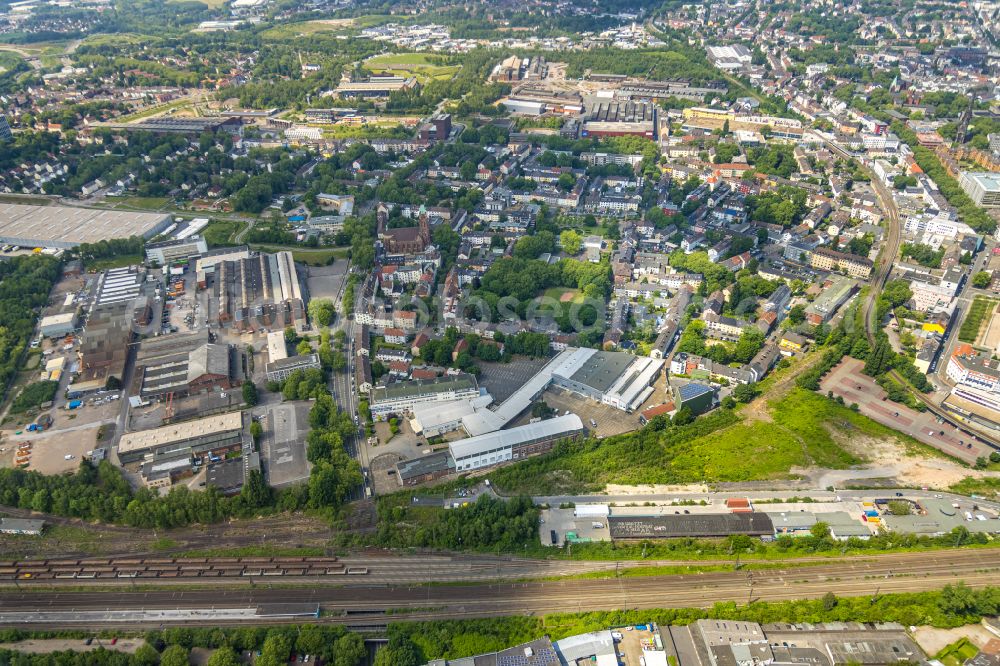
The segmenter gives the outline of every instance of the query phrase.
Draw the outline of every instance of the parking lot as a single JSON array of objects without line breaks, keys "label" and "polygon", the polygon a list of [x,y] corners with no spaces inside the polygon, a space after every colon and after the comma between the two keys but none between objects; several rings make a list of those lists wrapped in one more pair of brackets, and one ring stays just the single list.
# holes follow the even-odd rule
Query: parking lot
[{"label": "parking lot", "polygon": [[319,267],[309,267],[306,282],[310,298],[326,298],[336,301],[338,295],[347,273],[348,263],[346,259],[337,259],[332,265]]},{"label": "parking lot", "polygon": [[821,383],[821,389],[842,397],[848,405],[856,403],[861,413],[882,424],[911,436],[922,442],[969,463],[974,463],[979,456],[988,456],[990,451],[986,445],[974,440],[953,426],[939,422],[933,414],[917,412],[899,403],[889,401],[885,391],[872,380],[861,372],[862,362],[848,357],[825,376]]},{"label": "parking lot", "polygon": [[[566,412],[577,414],[583,422],[585,427],[590,433],[599,437],[605,437],[632,431],[641,427],[637,413],[629,414],[608,405],[602,404],[565,390],[554,387],[550,387],[542,394],[541,399],[551,408],[556,410],[560,415]],[[530,413],[521,417],[530,417]],[[598,425],[593,427],[592,421]]]},{"label": "parking lot", "polygon": [[575,533],[577,541],[610,541],[610,532],[606,518],[598,517],[575,517],[573,508],[563,509],[556,507],[541,510],[541,522],[539,528],[540,539],[543,545],[552,545],[551,531],[556,531],[556,544],[561,545],[565,543],[568,533]]},{"label": "parking lot", "polygon": [[262,423],[263,433],[261,444],[262,459],[268,483],[275,487],[292,485],[309,477],[310,466],[306,458],[306,445],[305,436],[308,429],[308,403],[286,403],[272,406],[267,411]]},{"label": "parking lot", "polygon": [[524,358],[517,358],[508,363],[478,363],[482,373],[479,377],[479,384],[487,389],[494,399],[495,403],[501,403],[511,396],[516,390],[520,388],[533,376],[539,371],[546,360],[535,360]]}]

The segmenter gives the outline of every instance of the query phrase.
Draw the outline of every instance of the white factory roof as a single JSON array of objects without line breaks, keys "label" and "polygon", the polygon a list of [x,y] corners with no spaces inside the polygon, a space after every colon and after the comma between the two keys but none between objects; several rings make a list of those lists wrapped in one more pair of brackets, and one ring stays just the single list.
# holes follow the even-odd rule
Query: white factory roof
[{"label": "white factory roof", "polygon": [[163,446],[174,443],[209,435],[224,433],[242,428],[242,412],[237,411],[208,417],[196,420],[173,424],[150,430],[141,431],[125,434],[121,439],[119,445],[119,453],[126,453],[137,450]]},{"label": "white factory roof", "polygon": [[95,243],[99,241],[134,236],[149,237],[168,225],[171,218],[168,214],[118,211],[60,206],[38,206],[18,204],[0,204],[0,238],[27,246],[71,247],[84,243]]},{"label": "white factory roof", "polygon": [[504,430],[456,441],[450,443],[450,450],[455,461],[500,447],[513,446],[519,443],[544,438],[552,438],[584,429],[580,417],[574,414],[570,414],[551,419],[516,427],[509,430]]},{"label": "white factory roof", "polygon": [[40,327],[44,328],[50,326],[72,323],[76,317],[76,313],[72,311],[69,312],[50,315],[42,318],[39,323]]},{"label": "white factory roof", "polygon": [[[463,399],[445,402],[437,402],[425,404],[417,404],[413,406],[411,421],[415,422],[414,430],[423,431],[436,428],[442,425],[460,420],[464,421],[465,417],[473,416],[482,410],[491,413],[485,408],[494,400],[487,392],[472,399]],[[477,432],[469,432],[470,435],[485,434]],[[499,429],[502,425],[492,430]]]},{"label": "white factory roof", "polygon": [[288,357],[286,341],[285,342],[284,330],[276,330],[267,334],[268,361],[273,362],[284,359]]}]

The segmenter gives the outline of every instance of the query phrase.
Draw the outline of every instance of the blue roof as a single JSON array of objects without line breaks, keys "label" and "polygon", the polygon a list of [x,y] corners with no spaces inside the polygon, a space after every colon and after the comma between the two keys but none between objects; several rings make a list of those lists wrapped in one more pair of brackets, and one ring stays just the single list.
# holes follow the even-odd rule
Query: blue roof
[{"label": "blue roof", "polygon": [[713,388],[707,385],[694,382],[692,382],[680,387],[679,391],[680,399],[684,401],[709,393],[715,392]]}]

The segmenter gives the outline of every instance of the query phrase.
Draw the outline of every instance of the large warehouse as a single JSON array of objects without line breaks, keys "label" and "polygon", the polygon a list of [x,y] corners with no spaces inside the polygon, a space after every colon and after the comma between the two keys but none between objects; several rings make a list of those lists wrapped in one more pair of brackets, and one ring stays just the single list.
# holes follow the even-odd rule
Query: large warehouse
[{"label": "large warehouse", "polygon": [[119,445],[119,457],[124,464],[144,459],[151,460],[157,456],[165,458],[201,456],[209,452],[218,452],[242,449],[244,434],[244,418],[242,412],[230,412],[196,420],[172,424],[149,430],[128,433],[122,436]]},{"label": "large warehouse", "polygon": [[508,461],[521,459],[549,450],[555,441],[580,435],[584,430],[582,420],[575,413],[551,419],[452,442],[449,447],[457,471],[467,471],[495,465]]},{"label": "large warehouse", "polygon": [[0,204],[0,243],[31,247],[72,248],[81,244],[134,236],[149,238],[158,234],[171,224],[171,215],[158,213],[145,213],[53,206],[39,206],[16,204]]}]

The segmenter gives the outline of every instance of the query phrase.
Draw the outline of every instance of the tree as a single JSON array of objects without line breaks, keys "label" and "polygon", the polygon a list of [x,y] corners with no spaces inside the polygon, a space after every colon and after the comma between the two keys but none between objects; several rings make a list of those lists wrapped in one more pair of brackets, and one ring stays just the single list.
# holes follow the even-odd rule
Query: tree
[{"label": "tree", "polygon": [[253,407],[257,405],[259,401],[259,395],[257,387],[253,382],[248,380],[243,383],[242,388],[243,402],[249,407]]},{"label": "tree", "polygon": [[247,507],[258,508],[270,505],[272,498],[271,488],[265,482],[261,471],[255,469],[250,471],[240,492],[240,498]]},{"label": "tree", "polygon": [[788,316],[789,321],[794,325],[799,325],[805,321],[806,314],[806,310],[805,306],[801,304],[797,304],[790,309]]},{"label": "tree", "polygon": [[255,443],[259,443],[261,437],[263,433],[263,429],[259,421],[254,420],[251,424],[250,429],[250,433]]},{"label": "tree", "polygon": [[151,645],[145,643],[139,646],[131,658],[130,663],[134,666],[155,666],[160,663],[160,655]]},{"label": "tree", "polygon": [[672,418],[672,425],[684,425],[694,421],[694,415],[690,407],[684,406],[676,412]]},{"label": "tree", "polygon": [[732,397],[739,402],[743,403],[747,403],[754,399],[760,392],[756,383],[750,381],[750,383],[738,385],[732,392]]},{"label": "tree", "polygon": [[160,656],[160,666],[189,666],[189,655],[187,649],[180,645],[175,644],[167,647]]},{"label": "tree", "polygon": [[312,353],[312,348],[311,343],[307,340],[301,340],[296,347],[296,351],[297,355],[302,356],[308,355]]},{"label": "tree", "polygon": [[989,286],[992,280],[992,274],[986,271],[980,271],[973,276],[972,283],[975,288],[983,289]]},{"label": "tree", "polygon": [[826,539],[830,534],[829,524],[821,521],[814,524],[810,529],[810,534],[817,539]]},{"label": "tree", "polygon": [[829,612],[833,610],[838,604],[838,599],[833,592],[827,592],[822,599],[823,611]]},{"label": "tree", "polygon": [[[207,662],[207,666],[241,666],[241,661],[233,649],[227,646],[221,646],[210,656]],[[284,655],[287,659],[288,654]]]},{"label": "tree", "polygon": [[581,251],[583,237],[579,233],[572,229],[568,229],[560,232],[560,243],[565,253],[569,255],[576,255]]},{"label": "tree", "polygon": [[298,337],[294,327],[292,326],[287,326],[284,330],[284,338],[287,343],[291,343],[295,341]]},{"label": "tree", "polygon": [[991,452],[989,458],[990,462],[995,463],[1000,463],[1000,452],[996,451],[992,451],[994,452]]},{"label": "tree", "polygon": [[891,367],[895,355],[887,339],[883,337],[879,339],[874,348],[868,356],[863,369],[864,374],[874,377],[878,377],[882,375]]},{"label": "tree", "polygon": [[332,323],[335,313],[335,306],[331,299],[311,299],[308,305],[308,314],[314,325],[320,327],[327,327]]},{"label": "tree", "polygon": [[344,635],[337,639],[335,646],[335,652],[334,666],[355,666],[363,662],[368,653],[363,640],[360,635],[352,632]]},{"label": "tree", "polygon": [[882,292],[882,296],[886,298],[891,307],[898,307],[909,301],[913,295],[908,283],[906,281],[897,279],[887,282]]}]

